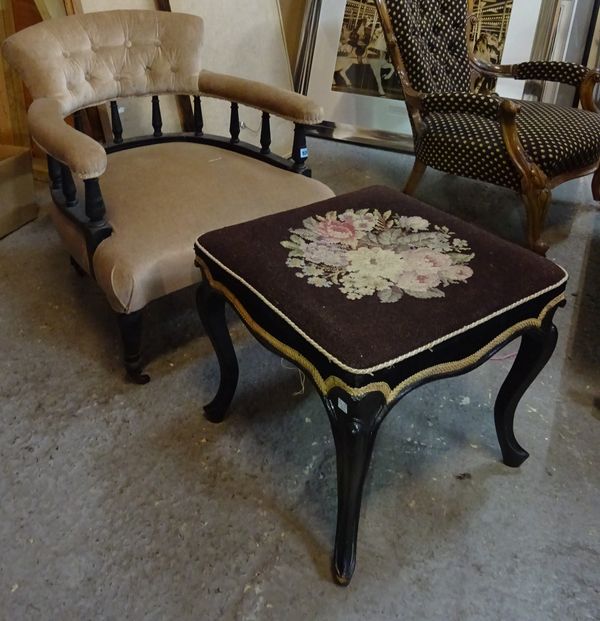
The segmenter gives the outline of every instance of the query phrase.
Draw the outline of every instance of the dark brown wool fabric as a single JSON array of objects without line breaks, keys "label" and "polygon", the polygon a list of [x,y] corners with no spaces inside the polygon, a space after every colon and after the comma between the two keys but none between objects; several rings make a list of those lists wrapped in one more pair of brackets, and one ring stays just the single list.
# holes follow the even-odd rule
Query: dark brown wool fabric
[{"label": "dark brown wool fabric", "polygon": [[[328,352],[345,364],[356,369],[366,369],[392,360],[477,321],[518,301],[551,287],[557,288],[540,297],[536,314],[565,287],[557,285],[565,276],[563,270],[550,261],[392,189],[375,186],[307,206],[204,234],[198,239],[197,254],[202,257],[203,249],[258,291],[300,329]],[[435,225],[446,226],[459,238],[468,242],[475,256],[468,264],[474,273],[467,281],[443,287],[444,297],[421,299],[406,295],[395,303],[383,303],[374,295],[351,301],[337,288],[318,288],[295,275],[296,270],[287,266],[288,251],[280,242],[290,238],[290,229],[300,228],[307,217],[332,211],[360,210],[367,208],[393,212],[406,216],[420,216]]]}]

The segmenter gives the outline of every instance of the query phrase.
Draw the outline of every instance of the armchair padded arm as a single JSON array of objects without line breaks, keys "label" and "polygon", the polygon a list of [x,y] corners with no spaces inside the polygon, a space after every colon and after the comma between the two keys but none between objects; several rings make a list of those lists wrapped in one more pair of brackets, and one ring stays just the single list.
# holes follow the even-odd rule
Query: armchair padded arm
[{"label": "armchair padded arm", "polygon": [[454,92],[452,93],[440,93],[428,94],[423,97],[421,107],[422,113],[424,117],[433,112],[444,113],[463,113],[472,114],[488,118],[492,120],[498,120],[501,105],[503,100],[496,96],[492,96],[461,92]]},{"label": "armchair padded arm", "polygon": [[198,88],[201,94],[232,101],[276,115],[296,123],[309,125],[316,124],[322,121],[323,109],[305,96],[258,82],[208,71],[201,71],[198,80]]},{"label": "armchair padded arm", "polygon": [[512,75],[515,79],[530,80],[540,80],[557,82],[574,86],[579,86],[591,70],[584,66],[579,64],[559,61],[531,61],[512,65]]},{"label": "armchair padded arm", "polygon": [[66,123],[61,105],[57,100],[49,98],[35,99],[31,105],[28,112],[29,127],[33,140],[48,154],[60,162],[68,166],[72,173],[83,179],[89,179],[98,177],[104,173],[107,165],[107,157],[104,148],[92,138],[78,131]]}]

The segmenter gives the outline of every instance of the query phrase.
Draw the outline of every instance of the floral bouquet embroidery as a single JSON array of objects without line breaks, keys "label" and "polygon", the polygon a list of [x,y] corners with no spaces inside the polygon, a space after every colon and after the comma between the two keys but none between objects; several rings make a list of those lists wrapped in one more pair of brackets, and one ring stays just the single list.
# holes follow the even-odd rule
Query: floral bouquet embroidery
[{"label": "floral bouquet embroidery", "polygon": [[400,216],[394,212],[362,209],[346,211],[340,214],[334,211],[305,219],[302,228],[290,230],[290,239],[280,242],[289,252],[286,265],[296,270],[296,276],[307,279],[309,284],[319,287],[337,287],[348,299],[355,300],[376,294],[381,302],[390,303],[398,301],[405,295],[420,298],[445,297],[442,287],[467,281],[474,273],[467,264],[475,257],[466,241],[454,237],[454,233],[444,226],[432,226],[429,221],[418,216]]}]

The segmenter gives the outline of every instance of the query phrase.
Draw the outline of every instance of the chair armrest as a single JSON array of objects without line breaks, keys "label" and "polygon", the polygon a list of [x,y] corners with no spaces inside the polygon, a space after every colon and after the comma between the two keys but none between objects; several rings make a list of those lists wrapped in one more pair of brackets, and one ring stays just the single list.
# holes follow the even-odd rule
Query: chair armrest
[{"label": "chair armrest", "polygon": [[557,82],[574,86],[579,86],[589,73],[593,71],[582,65],[574,63],[555,61],[530,61],[512,65],[512,78],[523,80],[539,80]]},{"label": "chair armrest", "polygon": [[29,126],[32,138],[47,154],[69,167],[72,173],[83,179],[90,179],[98,177],[104,173],[107,165],[107,156],[103,147],[93,139],[85,134],[76,130],[65,122],[61,105],[57,100],[48,98],[35,99],[28,111]]},{"label": "chair armrest", "polygon": [[524,180],[528,183],[539,183],[541,187],[545,187],[545,176],[543,172],[530,158],[522,145],[518,131],[517,120],[521,107],[517,102],[499,97],[459,92],[461,93],[440,93],[426,95],[422,101],[422,113],[428,112],[449,113],[465,113],[484,117],[497,122],[501,131],[506,149],[512,161]]},{"label": "chair armrest", "polygon": [[512,66],[512,76],[516,79],[528,79],[549,81],[576,86],[582,106],[585,110],[598,112],[593,93],[596,84],[600,83],[600,70],[592,69],[580,64],[556,61],[531,61],[517,64]]},{"label": "chair armrest", "polygon": [[265,84],[224,74],[215,73],[208,71],[201,71],[198,80],[198,88],[201,94],[235,102],[276,115],[296,123],[311,125],[319,123],[323,120],[323,109],[311,100],[303,95]]},{"label": "chair armrest", "polygon": [[481,75],[496,78],[507,78],[552,81],[575,86],[579,88],[583,106],[587,110],[597,111],[592,96],[593,87],[600,81],[600,71],[591,69],[579,64],[559,61],[530,61],[510,65],[492,64],[476,56],[470,43],[474,26],[478,21],[476,16],[471,14],[467,17],[466,36],[468,56],[471,67]]},{"label": "chair armrest", "polygon": [[433,112],[442,113],[463,113],[472,114],[488,118],[492,120],[498,120],[501,106],[504,100],[496,96],[459,92],[453,93],[437,93],[424,95],[421,101],[421,111],[424,117]]}]

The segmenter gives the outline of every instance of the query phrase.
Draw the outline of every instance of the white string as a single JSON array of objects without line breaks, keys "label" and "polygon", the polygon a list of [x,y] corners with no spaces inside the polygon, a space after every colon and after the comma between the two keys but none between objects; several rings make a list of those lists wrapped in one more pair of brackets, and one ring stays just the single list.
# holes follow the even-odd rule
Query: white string
[{"label": "white string", "polygon": [[249,131],[254,134],[258,134],[259,133],[259,129],[256,129],[256,130],[249,126],[242,120],[240,125],[240,129],[245,129]]},{"label": "white string", "polygon": [[517,354],[517,351],[512,353],[501,355],[496,355],[490,358],[491,361],[502,361],[510,359],[516,358]]},{"label": "white string", "polygon": [[300,385],[300,389],[292,394],[295,396],[299,396],[304,394],[305,390],[305,383],[306,377],[304,372],[299,368],[295,366],[286,366],[284,358],[280,358],[280,362],[282,367],[287,370],[297,371],[299,374]]}]

